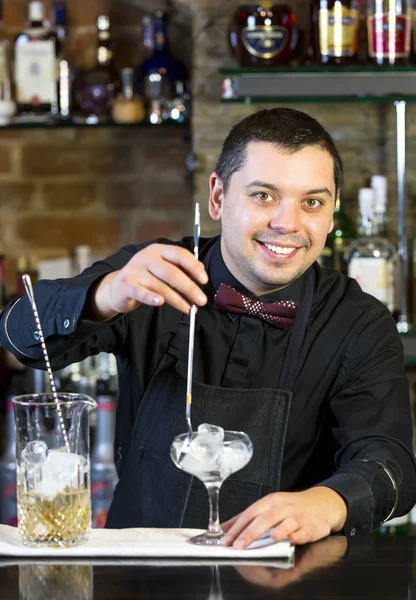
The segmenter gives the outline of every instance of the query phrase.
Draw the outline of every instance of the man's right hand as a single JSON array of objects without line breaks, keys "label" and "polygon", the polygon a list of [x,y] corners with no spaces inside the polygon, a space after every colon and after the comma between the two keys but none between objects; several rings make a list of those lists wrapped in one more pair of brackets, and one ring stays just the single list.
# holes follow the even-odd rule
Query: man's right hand
[{"label": "man's right hand", "polygon": [[151,244],[135,254],[127,264],[120,270],[112,272],[103,277],[90,291],[85,311],[87,318],[98,321],[110,320],[118,314],[132,312],[142,303],[153,306],[161,306],[166,302],[181,312],[189,313],[192,304],[199,306],[205,305],[208,299],[197,284],[207,284],[208,278],[203,263],[194,258],[193,253],[184,248],[173,245]]}]

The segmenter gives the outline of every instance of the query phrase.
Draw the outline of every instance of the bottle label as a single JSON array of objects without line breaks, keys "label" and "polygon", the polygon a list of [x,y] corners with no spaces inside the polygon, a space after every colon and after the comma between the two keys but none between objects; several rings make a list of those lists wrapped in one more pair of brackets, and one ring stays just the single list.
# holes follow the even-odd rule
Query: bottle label
[{"label": "bottle label", "polygon": [[358,49],[359,15],[359,11],[355,9],[351,9],[336,2],[334,8],[330,10],[326,9],[320,9],[319,14],[319,32],[320,52],[322,56],[341,57],[350,57],[355,55]]},{"label": "bottle label", "polygon": [[25,44],[17,44],[15,47],[15,66],[16,98],[18,103],[23,104],[30,104],[34,107],[44,104],[56,104],[57,96],[56,67],[55,44],[53,40],[44,40],[42,41],[35,41]]},{"label": "bottle label", "polygon": [[387,260],[383,258],[361,257],[351,259],[348,268],[348,276],[355,279],[358,283],[363,291],[372,295],[383,303],[387,305],[389,298],[388,273],[388,264]]},{"label": "bottle label", "polygon": [[265,59],[269,59],[274,57],[281,53],[285,48],[289,38],[289,32],[285,27],[279,26],[254,26],[243,28],[241,32],[241,39],[244,46],[249,53],[257,57]]},{"label": "bottle label", "polygon": [[388,13],[384,13],[374,16],[368,17],[368,47],[369,55],[374,58],[396,58],[409,56],[410,48],[411,19],[405,15],[394,15],[392,18]]}]

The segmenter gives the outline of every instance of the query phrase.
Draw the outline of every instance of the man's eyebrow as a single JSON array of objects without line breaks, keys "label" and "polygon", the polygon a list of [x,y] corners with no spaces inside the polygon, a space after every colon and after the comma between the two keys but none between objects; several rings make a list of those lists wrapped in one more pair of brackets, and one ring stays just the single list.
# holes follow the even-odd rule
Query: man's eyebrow
[{"label": "man's eyebrow", "polygon": [[245,186],[245,189],[256,188],[260,187],[268,189],[275,192],[279,192],[279,189],[273,184],[265,182],[258,180],[256,180],[252,182]]},{"label": "man's eyebrow", "polygon": [[[274,185],[274,184],[257,180],[256,180],[245,186],[246,191],[252,188],[257,188],[261,187],[277,193],[279,192],[279,188]],[[326,186],[322,188],[318,188],[309,190],[304,193],[304,195],[321,194],[323,193],[328,195],[332,199],[332,195],[330,191]]]}]

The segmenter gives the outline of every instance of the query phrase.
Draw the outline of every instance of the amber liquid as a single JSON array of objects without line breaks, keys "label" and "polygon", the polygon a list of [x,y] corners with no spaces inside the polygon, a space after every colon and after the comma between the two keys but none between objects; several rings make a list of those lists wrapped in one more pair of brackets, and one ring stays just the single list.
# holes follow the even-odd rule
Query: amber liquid
[{"label": "amber liquid", "polygon": [[21,485],[17,487],[18,530],[23,543],[28,546],[34,546],[43,545],[59,547],[70,547],[87,541],[91,523],[90,493],[87,489],[69,490],[57,495],[51,500],[32,493],[25,493]]},{"label": "amber liquid", "polygon": [[360,22],[360,5],[358,0],[342,0],[341,4],[335,0],[315,0],[311,7],[312,13],[312,36],[313,56],[317,63],[329,65],[347,65],[356,63],[358,59]]}]

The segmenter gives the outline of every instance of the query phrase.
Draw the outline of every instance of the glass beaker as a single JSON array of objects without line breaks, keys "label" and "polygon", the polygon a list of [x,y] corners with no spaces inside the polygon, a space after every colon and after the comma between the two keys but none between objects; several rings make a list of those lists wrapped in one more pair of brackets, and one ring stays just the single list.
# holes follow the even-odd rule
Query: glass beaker
[{"label": "glass beaker", "polygon": [[91,409],[96,407],[96,402],[88,396],[68,393],[58,393],[58,403],[51,393],[22,395],[13,399],[15,419],[18,530],[23,543],[28,546],[36,547],[43,546],[68,547],[82,544],[88,540],[91,528],[90,460],[89,451],[89,414]]}]

